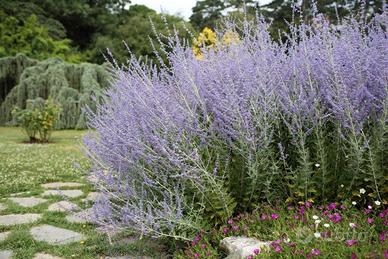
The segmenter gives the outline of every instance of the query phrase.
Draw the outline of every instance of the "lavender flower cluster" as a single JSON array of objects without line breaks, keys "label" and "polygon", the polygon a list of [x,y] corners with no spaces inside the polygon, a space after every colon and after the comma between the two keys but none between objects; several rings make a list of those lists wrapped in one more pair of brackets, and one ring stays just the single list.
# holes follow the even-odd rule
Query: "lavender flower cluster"
[{"label": "lavender flower cluster", "polygon": [[[127,65],[114,70],[115,79],[96,113],[89,113],[89,126],[92,130],[84,141],[87,152],[93,163],[92,174],[97,178],[97,187],[104,195],[95,206],[96,218],[101,225],[121,229],[133,229],[156,237],[167,236],[189,240],[191,234],[202,227],[215,198],[223,206],[215,208],[224,212],[226,219],[237,210],[249,210],[259,202],[285,198],[294,195],[291,186],[297,186],[305,199],[320,188],[313,181],[314,177],[323,181],[316,180],[336,194],[340,184],[355,186],[358,179],[371,171],[369,167],[355,176],[356,172],[339,169],[353,166],[352,157],[363,165],[372,144],[383,142],[382,138],[374,139],[373,128],[387,130],[388,46],[388,13],[384,12],[367,23],[351,17],[333,25],[318,13],[310,23],[292,26],[286,42],[274,42],[269,35],[268,26],[259,16],[255,22],[244,22],[242,29],[229,22],[225,31],[217,32],[219,39],[226,32],[232,31],[240,35],[239,41],[228,45],[203,50],[203,59],[197,59],[189,46],[176,35],[171,35],[165,47],[172,50],[165,53],[168,63],[159,67],[142,63],[132,56]],[[376,168],[369,186],[376,194],[384,182],[378,175],[386,172],[385,164]],[[350,143],[356,143],[362,152],[360,156],[345,153],[347,147],[354,148]],[[334,157],[327,148],[334,140],[341,142]],[[333,163],[342,167],[331,170]]]}]

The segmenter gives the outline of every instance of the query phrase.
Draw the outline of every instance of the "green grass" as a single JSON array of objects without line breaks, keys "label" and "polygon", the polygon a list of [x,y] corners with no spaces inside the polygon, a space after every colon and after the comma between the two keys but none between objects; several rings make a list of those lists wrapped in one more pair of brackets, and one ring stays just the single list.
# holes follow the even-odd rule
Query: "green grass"
[{"label": "green grass", "polygon": [[[81,140],[85,132],[72,130],[58,131],[53,133],[50,144],[24,144],[27,138],[21,128],[10,128],[0,127],[0,202],[6,205],[6,210],[1,211],[0,215],[23,213],[40,213],[44,216],[37,223],[8,227],[0,227],[0,232],[11,231],[10,237],[4,242],[0,242],[0,250],[7,249],[13,250],[15,258],[25,259],[32,258],[35,253],[43,252],[66,258],[98,258],[105,255],[156,255],[157,251],[150,245],[149,240],[144,239],[127,245],[123,244],[110,244],[106,235],[102,235],[95,230],[96,226],[91,224],[76,224],[67,222],[65,218],[66,214],[58,212],[48,212],[47,207],[52,203],[63,199],[56,197],[49,197],[49,202],[30,208],[20,207],[6,199],[11,194],[29,191],[31,193],[23,193],[19,196],[39,196],[43,191],[40,185],[44,183],[59,181],[73,181],[85,183],[84,187],[80,188],[86,195],[70,200],[83,208],[87,207],[81,200],[93,189],[84,179],[88,169],[88,162],[81,150]],[[82,233],[87,237],[84,241],[63,246],[55,246],[42,242],[37,242],[30,236],[29,231],[32,226],[36,226],[41,224],[47,224],[72,230]],[[125,234],[120,236],[125,237]]]}]

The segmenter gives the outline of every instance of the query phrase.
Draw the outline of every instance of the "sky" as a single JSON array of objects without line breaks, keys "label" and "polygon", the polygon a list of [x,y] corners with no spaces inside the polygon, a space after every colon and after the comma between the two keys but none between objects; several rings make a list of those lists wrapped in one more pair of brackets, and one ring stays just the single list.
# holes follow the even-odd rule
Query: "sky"
[{"label": "sky", "polygon": [[[150,8],[155,10],[158,12],[162,12],[170,14],[179,14],[185,18],[188,19],[192,13],[191,9],[195,6],[196,0],[131,0],[132,4],[141,4],[145,5]],[[261,0],[259,4],[265,4],[271,1],[272,0]]]}]

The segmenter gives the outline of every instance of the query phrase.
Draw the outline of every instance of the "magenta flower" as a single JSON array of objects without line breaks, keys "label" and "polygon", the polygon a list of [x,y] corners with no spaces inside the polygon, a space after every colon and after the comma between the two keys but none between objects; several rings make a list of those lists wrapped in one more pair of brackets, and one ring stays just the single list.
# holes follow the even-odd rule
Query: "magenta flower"
[{"label": "magenta flower", "polygon": [[229,219],[227,222],[228,224],[233,225],[234,222],[233,219]]},{"label": "magenta flower", "polygon": [[206,248],[206,244],[201,244],[201,249],[205,249]]},{"label": "magenta flower", "polygon": [[374,221],[374,219],[372,218],[367,218],[367,222],[368,224],[372,224]]},{"label": "magenta flower", "polygon": [[228,228],[224,228],[223,231],[224,234],[228,234],[229,233],[229,229]]},{"label": "magenta flower", "polygon": [[364,214],[368,214],[373,210],[370,209],[364,209]]},{"label": "magenta flower", "polygon": [[262,214],[260,218],[261,220],[265,220],[269,218],[268,217],[266,214]]},{"label": "magenta flower", "polygon": [[345,242],[348,247],[350,247],[358,243],[358,241],[356,240],[346,240]]},{"label": "magenta flower", "polygon": [[388,250],[385,250],[384,253],[384,258],[387,259],[388,259]]},{"label": "magenta flower", "polygon": [[250,255],[245,258],[249,259],[253,259],[254,258],[253,255]]},{"label": "magenta flower", "polygon": [[351,257],[351,259],[357,259],[358,258],[356,253],[352,252]]},{"label": "magenta flower", "polygon": [[232,226],[233,231],[239,231],[240,229],[240,227],[235,225],[236,226]]},{"label": "magenta flower", "polygon": [[254,249],[253,253],[256,255],[260,253],[262,251],[258,248],[256,249]]},{"label": "magenta flower", "polygon": [[195,236],[194,240],[195,242],[199,242],[201,239],[202,238],[198,235],[196,236]]},{"label": "magenta flower", "polygon": [[333,213],[335,214],[331,214],[330,213],[329,218],[333,223],[337,223],[341,221],[342,220],[342,216],[338,213]]},{"label": "magenta flower", "polygon": [[346,208],[346,206],[342,204],[340,205],[340,209],[345,210]]},{"label": "magenta flower", "polygon": [[277,253],[281,253],[283,250],[281,246],[278,245],[274,247],[275,252]]},{"label": "magenta flower", "polygon": [[306,201],[305,204],[306,207],[309,208],[312,206],[312,202]]},{"label": "magenta flower", "polygon": [[275,220],[279,218],[279,215],[274,213],[275,214],[271,214],[271,219]]},{"label": "magenta flower", "polygon": [[381,242],[384,242],[386,237],[386,233],[384,230],[381,234],[380,232],[379,239]]},{"label": "magenta flower", "polygon": [[336,203],[330,203],[327,207],[328,210],[332,210],[336,209],[337,205]]},{"label": "magenta flower", "polygon": [[199,258],[201,256],[197,253],[195,253],[194,256],[195,258]]},{"label": "magenta flower", "polygon": [[322,252],[318,249],[312,249],[311,254],[315,256],[319,256],[321,253]]}]

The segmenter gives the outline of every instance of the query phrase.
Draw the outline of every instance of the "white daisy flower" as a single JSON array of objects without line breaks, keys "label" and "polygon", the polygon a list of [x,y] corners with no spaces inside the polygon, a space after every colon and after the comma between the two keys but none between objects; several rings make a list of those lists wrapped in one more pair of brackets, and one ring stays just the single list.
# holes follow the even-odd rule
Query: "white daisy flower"
[{"label": "white daisy flower", "polygon": [[366,192],[367,191],[363,188],[362,188],[359,190],[360,194],[365,194]]},{"label": "white daisy flower", "polygon": [[377,200],[376,199],[375,204],[378,206],[382,205],[381,204],[381,202]]},{"label": "white daisy flower", "polygon": [[315,238],[320,238],[321,237],[321,233],[317,232],[315,233],[314,234]]},{"label": "white daisy flower", "polygon": [[358,203],[354,201],[353,200],[352,205],[356,205]]},{"label": "white daisy flower", "polygon": [[314,216],[312,217],[315,221],[316,220],[320,218],[316,215],[312,215]]},{"label": "white daisy flower", "polygon": [[327,228],[329,228],[331,226],[327,223],[326,222],[323,226]]}]

